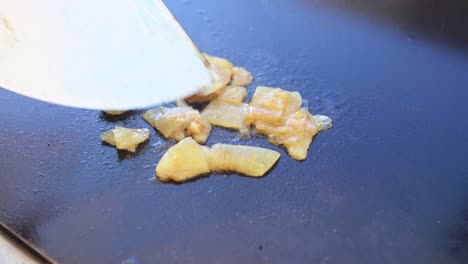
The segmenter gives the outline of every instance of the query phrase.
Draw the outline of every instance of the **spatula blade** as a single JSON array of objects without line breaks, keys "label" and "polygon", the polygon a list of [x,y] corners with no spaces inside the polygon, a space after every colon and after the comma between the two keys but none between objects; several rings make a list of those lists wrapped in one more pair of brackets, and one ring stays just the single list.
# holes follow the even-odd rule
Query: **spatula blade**
[{"label": "spatula blade", "polygon": [[163,3],[159,0],[41,0],[1,0],[0,5],[0,86],[20,94],[48,102],[74,107],[96,109],[122,110],[144,108],[187,96],[212,83],[212,78],[206,62],[196,47]]}]

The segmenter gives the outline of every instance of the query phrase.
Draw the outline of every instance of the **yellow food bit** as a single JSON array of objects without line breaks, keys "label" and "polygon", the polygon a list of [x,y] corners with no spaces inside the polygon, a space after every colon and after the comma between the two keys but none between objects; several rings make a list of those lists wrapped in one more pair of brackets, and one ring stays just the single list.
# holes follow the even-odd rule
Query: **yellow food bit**
[{"label": "yellow food bit", "polygon": [[318,133],[318,128],[315,123],[314,118],[307,109],[301,109],[300,110],[288,116],[284,124],[280,126],[270,124],[263,122],[256,122],[256,129],[257,131],[268,136],[268,141],[275,145],[284,145],[287,149],[290,156],[297,160],[304,160],[307,156],[307,152],[314,136]]},{"label": "yellow food bit", "polygon": [[227,128],[241,129],[245,127],[244,118],[244,113],[247,106],[246,104],[234,105],[228,104],[215,100],[210,103],[202,112],[202,114],[211,124]]},{"label": "yellow food bit", "polygon": [[232,70],[232,81],[231,79],[230,85],[235,86],[246,86],[252,83],[253,79],[252,74],[248,71],[245,69],[241,67],[234,67]]},{"label": "yellow food bit", "polygon": [[202,174],[205,174],[210,172],[207,155],[208,155],[208,148],[200,145],[191,138],[189,137],[181,141],[167,151],[163,156],[157,166],[155,171],[158,178],[163,181],[171,180],[177,182],[182,182],[193,178]]},{"label": "yellow food bit", "polygon": [[[204,56],[209,63],[213,74],[213,83],[190,97],[176,102],[177,107],[172,108],[160,107],[147,111],[142,117],[165,137],[179,141],[165,153],[159,162],[155,170],[156,176],[162,181],[183,182],[214,171],[233,172],[253,177],[262,177],[277,163],[280,157],[280,152],[258,147],[223,144],[219,143],[214,145],[210,148],[199,144],[205,143],[211,131],[211,125],[237,129],[244,135],[250,135],[251,129],[257,133],[265,135],[270,143],[284,146],[291,157],[297,160],[302,160],[306,159],[310,145],[315,135],[332,127],[332,119],[322,115],[312,115],[306,108],[302,108],[302,96],[297,92],[291,92],[278,88],[258,86],[249,105],[244,102],[248,94],[245,87],[253,82],[252,73],[241,67],[233,67],[232,63],[225,59],[204,54]],[[149,138],[149,129],[132,129],[117,127],[101,135],[102,140],[117,148],[134,152],[138,145]],[[191,107],[188,103],[205,103],[209,102],[201,113]],[[127,111],[103,111],[111,115],[120,115]]]},{"label": "yellow food bit", "polygon": [[231,81],[233,64],[226,59],[218,57],[207,55],[209,54],[204,54],[205,58],[207,59],[210,64],[214,74],[214,80],[215,82],[213,86],[209,87],[200,93],[204,95],[210,94],[227,86],[227,84]]},{"label": "yellow food bit", "polygon": [[126,150],[131,152],[135,152],[137,146],[148,139],[150,133],[148,129],[132,129],[116,126],[116,128],[105,133],[101,137],[102,140],[111,145],[116,147],[117,149]]},{"label": "yellow food bit", "polygon": [[285,91],[279,88],[263,87],[261,86],[256,89],[249,107],[248,108],[245,115],[245,120],[247,124],[253,124],[259,121],[266,122],[272,124],[282,125],[288,115],[300,109],[302,102],[302,98],[298,92],[291,92]]},{"label": "yellow food bit", "polygon": [[115,111],[107,110],[103,110],[103,112],[109,115],[120,115],[125,113],[128,111]]},{"label": "yellow food bit", "polygon": [[171,108],[161,107],[147,111],[143,116],[146,121],[161,132],[164,137],[180,141],[189,136],[193,137],[198,143],[204,143],[207,139],[211,130],[211,126],[208,120],[197,111],[189,107],[179,107]]},{"label": "yellow food bit", "polygon": [[275,151],[263,148],[247,146],[243,146],[223,144],[214,144],[209,153],[209,166],[212,171],[230,171],[240,173],[248,176],[259,177],[264,176],[266,172],[270,170],[280,157],[280,153]]},{"label": "yellow food bit", "polygon": [[221,94],[208,104],[202,112],[202,114],[211,124],[223,127],[239,129],[240,130],[246,127],[244,120],[244,113],[247,107],[247,104],[243,103],[243,101],[247,95],[246,88],[242,87],[234,87],[228,86]]},{"label": "yellow food bit", "polygon": [[101,135],[101,140],[112,146],[116,146],[114,138],[113,130],[109,130],[111,131],[108,131]]},{"label": "yellow food bit", "polygon": [[205,57],[210,64],[212,71],[214,80],[213,84],[209,86],[204,88],[198,93],[187,98],[186,100],[189,102],[206,102],[211,100],[215,96],[217,92],[226,87],[231,80],[232,73],[233,67],[232,63],[225,59],[204,54]]},{"label": "yellow food bit", "polygon": [[289,92],[278,88],[258,87],[255,92],[251,103],[247,108],[245,114],[245,123],[254,125],[257,132],[267,135],[269,142],[275,145],[282,145],[286,147],[290,156],[297,160],[303,160],[307,157],[307,153],[314,136],[321,130],[325,130],[332,126],[331,119],[324,116],[318,116],[315,118],[307,109],[300,109],[302,104],[302,99],[299,93],[295,92]]},{"label": "yellow food bit", "polygon": [[163,156],[157,166],[155,171],[158,178],[163,181],[171,180],[177,182],[183,182],[203,174],[208,174],[210,170],[235,172],[254,177],[262,177],[276,163],[281,154],[272,150],[256,147],[221,144],[214,145],[211,149],[200,145],[191,138],[185,138],[167,151]]},{"label": "yellow food bit", "polygon": [[214,100],[219,101],[230,104],[242,104],[244,100],[247,96],[247,91],[245,87],[232,86],[227,86]]}]

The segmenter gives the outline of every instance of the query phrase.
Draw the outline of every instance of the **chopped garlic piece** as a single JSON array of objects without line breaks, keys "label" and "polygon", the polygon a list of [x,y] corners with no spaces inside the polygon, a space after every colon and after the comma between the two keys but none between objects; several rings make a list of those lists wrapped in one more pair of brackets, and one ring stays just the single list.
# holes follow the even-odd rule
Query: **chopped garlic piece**
[{"label": "chopped garlic piece", "polygon": [[203,174],[209,173],[210,171],[208,164],[208,147],[204,147],[200,145],[191,138],[189,137],[181,141],[167,151],[163,156],[157,166],[155,171],[158,178],[163,181],[171,180],[177,182],[182,182]]},{"label": "chopped garlic piece", "polygon": [[302,104],[302,98],[298,92],[291,92],[283,90],[279,88],[265,87],[257,87],[249,107],[248,108],[245,117],[246,124],[253,124],[259,121],[280,125],[284,122],[288,115],[299,110]]},{"label": "chopped garlic piece", "polygon": [[163,181],[168,181],[183,182],[194,178],[200,175],[207,174],[210,170],[235,172],[254,177],[260,177],[270,170],[280,157],[280,153],[272,150],[257,147],[222,144],[215,144],[211,149],[200,145],[191,138],[185,138],[167,151],[163,156],[157,166],[155,172],[157,177]]},{"label": "chopped garlic piece", "polygon": [[278,88],[262,87],[258,87],[255,92],[252,101],[245,111],[245,123],[254,125],[257,132],[264,134],[268,137],[269,142],[275,145],[282,145],[286,147],[290,156],[297,160],[304,160],[307,156],[309,147],[312,142],[314,136],[320,131],[326,130],[332,126],[332,120],[328,117],[320,115],[312,116],[308,110],[304,109],[300,109],[302,104],[302,99],[299,93],[295,92],[289,92]]},{"label": "chopped garlic piece", "polygon": [[247,96],[247,91],[245,87],[233,86],[227,86],[214,100],[219,101],[230,104],[242,104],[244,100]]},{"label": "chopped garlic piece", "polygon": [[210,151],[208,160],[210,169],[216,171],[231,171],[254,177],[260,177],[265,175],[265,173],[269,171],[278,160],[280,156],[280,153],[275,151],[263,148],[247,146],[243,146],[223,144],[214,144]]},{"label": "chopped garlic piece", "polygon": [[300,110],[288,116],[284,124],[280,126],[276,125],[272,125],[264,122],[256,122],[256,129],[257,131],[268,136],[268,141],[275,145],[284,145],[287,149],[290,156],[297,160],[303,160],[307,157],[307,153],[314,136],[318,133],[318,129],[316,125],[313,117],[307,109],[301,109]]},{"label": "chopped garlic piece", "polygon": [[247,107],[247,104],[243,103],[243,101],[247,95],[246,87],[234,87],[228,86],[221,94],[208,104],[202,112],[202,115],[206,117],[211,124],[223,127],[239,129],[240,130],[246,127],[244,120],[244,113]]},{"label": "chopped garlic piece", "polygon": [[245,127],[244,114],[247,104],[233,105],[218,101],[214,100],[202,111],[202,115],[213,125],[219,126],[227,128],[241,129]]},{"label": "chopped garlic piece", "polygon": [[246,86],[252,83],[253,79],[252,74],[248,71],[245,69],[241,67],[234,67],[232,70],[232,81],[231,79],[230,85],[235,86]]},{"label": "chopped garlic piece", "polygon": [[198,111],[188,107],[177,107],[173,108],[159,107],[160,108],[153,109],[146,112],[143,117],[146,121],[161,132],[164,137],[173,139],[180,141],[189,136],[193,137],[198,143],[204,143],[207,139],[211,130],[211,126],[207,119],[201,115]]},{"label": "chopped garlic piece", "polygon": [[111,145],[116,147],[117,149],[126,150],[131,152],[135,152],[137,146],[148,139],[150,134],[148,129],[133,129],[116,126],[116,128],[105,133],[101,137],[102,140]]}]

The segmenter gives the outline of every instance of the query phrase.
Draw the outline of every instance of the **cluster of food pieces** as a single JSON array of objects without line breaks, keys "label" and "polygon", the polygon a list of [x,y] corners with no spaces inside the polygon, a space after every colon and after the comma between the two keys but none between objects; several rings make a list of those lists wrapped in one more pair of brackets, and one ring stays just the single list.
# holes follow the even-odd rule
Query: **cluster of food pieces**
[{"label": "cluster of food pieces", "polygon": [[[211,66],[214,74],[214,83],[196,94],[177,102],[177,106],[172,108],[160,107],[148,111],[142,116],[146,121],[160,132],[165,138],[175,140],[179,142],[168,150],[162,158],[156,168],[156,176],[163,181],[169,181],[182,182],[213,171],[223,171],[234,172],[255,177],[260,177],[270,170],[280,157],[280,153],[268,149],[255,147],[220,144],[215,144],[210,148],[200,145],[205,143],[209,136],[213,125],[238,130],[242,135],[247,135],[252,131],[256,133],[265,135],[271,144],[284,146],[291,157],[297,160],[304,160],[307,156],[308,150],[314,136],[319,132],[329,129],[332,125],[332,121],[329,117],[321,115],[312,115],[307,109],[302,107],[302,96],[297,92],[291,92],[276,88],[261,86],[257,87],[249,104],[243,102],[247,96],[247,91],[245,87],[251,83],[253,79],[251,73],[241,67],[233,67],[232,63],[225,59],[211,56],[204,54]],[[100,138],[107,143],[119,149],[134,152],[137,146],[149,138],[149,129],[133,129],[117,127],[103,134]],[[192,108],[190,103],[208,103],[201,112]],[[122,114],[122,111],[104,111],[109,114]]]}]

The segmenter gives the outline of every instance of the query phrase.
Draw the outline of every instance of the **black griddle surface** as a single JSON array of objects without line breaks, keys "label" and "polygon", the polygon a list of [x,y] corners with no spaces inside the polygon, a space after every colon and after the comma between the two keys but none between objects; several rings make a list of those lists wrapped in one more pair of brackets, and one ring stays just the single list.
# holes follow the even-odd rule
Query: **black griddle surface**
[{"label": "black griddle surface", "polygon": [[414,7],[402,1],[380,1],[382,6],[365,5],[372,1],[288,1],[284,0],[174,1],[166,3],[202,50],[211,54],[226,57],[254,73],[255,81],[249,88],[250,96],[257,85],[265,85],[300,91],[312,112],[331,116],[335,121],[333,129],[316,137],[305,162],[294,161],[280,148],[268,144],[263,137],[243,141],[234,131],[214,128],[207,145],[219,142],[269,147],[282,153],[281,161],[267,177],[256,179],[234,175],[217,175],[180,185],[153,183],[155,163],[174,142],[164,140],[153,129],[150,142],[136,155],[121,155],[113,148],[101,145],[100,134],[116,125],[149,128],[137,111],[116,119],[109,118],[96,111],[71,109],[35,101],[0,90],[0,220],[59,263],[408,263],[468,263],[468,66],[466,21],[463,1],[445,1],[456,7],[443,8],[432,1],[413,1]]}]

